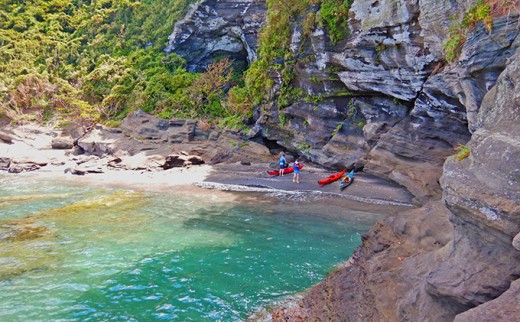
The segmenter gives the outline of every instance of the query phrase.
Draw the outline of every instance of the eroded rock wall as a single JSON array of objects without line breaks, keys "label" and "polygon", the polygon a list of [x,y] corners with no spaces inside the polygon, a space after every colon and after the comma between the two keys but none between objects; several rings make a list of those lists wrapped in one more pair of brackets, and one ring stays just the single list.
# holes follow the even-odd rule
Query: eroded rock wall
[{"label": "eroded rock wall", "polygon": [[[308,37],[303,37],[302,21],[296,21],[292,26],[291,48],[296,58],[292,86],[302,90],[307,97],[293,102],[288,106],[280,106],[276,100],[261,108],[252,136],[260,135],[311,161],[332,168],[341,168],[361,159],[366,165],[366,171],[392,180],[406,187],[417,197],[417,203],[422,204],[432,197],[437,198],[442,195],[438,181],[444,160],[454,153],[454,147],[467,142],[475,128],[475,119],[485,93],[494,85],[498,76],[517,47],[515,40],[519,32],[517,12],[496,20],[490,33],[482,22],[469,32],[458,62],[446,65],[442,43],[448,38],[448,31],[476,1],[436,1],[400,0],[396,1],[354,1],[350,11],[349,29],[350,35],[346,40],[332,45],[325,31],[317,26]],[[216,33],[225,34],[226,24],[213,24],[214,15],[219,15],[217,4],[205,0],[198,8],[210,14],[196,14],[197,19],[190,19],[188,24],[179,23],[171,37],[170,48],[182,54],[196,64],[210,58]],[[280,73],[273,72],[275,100],[282,84]],[[211,33],[206,33],[207,27],[196,29],[193,25],[214,26]],[[312,5],[308,12],[316,12],[320,7]],[[232,3],[222,0],[219,9]],[[192,43],[200,45],[201,49],[190,48]],[[259,1],[249,5],[263,8]],[[180,30],[194,30],[180,36]],[[180,48],[176,43],[191,44]],[[229,13],[222,19],[230,22]],[[249,33],[246,28],[239,33]],[[198,37],[195,42],[189,37]]]},{"label": "eroded rock wall", "polygon": [[[518,310],[520,266],[520,248],[518,244],[520,228],[520,104],[520,56],[517,49],[496,83],[483,98],[472,138],[468,144],[471,151],[470,156],[458,162],[453,156],[445,162],[442,178],[443,199],[430,202],[424,207],[384,221],[373,227],[364,238],[362,246],[346,267],[331,275],[323,282],[312,288],[298,304],[291,308],[279,308],[274,314],[274,319],[290,321],[301,317],[307,320],[363,321],[516,321],[520,315]],[[421,219],[429,221],[422,224]]]},{"label": "eroded rock wall", "polygon": [[[445,201],[452,214],[451,221],[454,225],[455,231],[453,242],[449,248],[450,256],[442,259],[439,268],[432,272],[428,280],[429,292],[440,297],[450,297],[459,303],[473,307],[487,302],[497,297],[509,289],[512,282],[520,277],[520,251],[512,245],[514,238],[520,231],[520,54],[518,50],[493,88],[485,96],[479,113],[472,138],[468,145],[471,151],[470,157],[458,162],[452,158],[447,160],[441,180]],[[480,320],[495,320],[498,316],[482,314]]]}]

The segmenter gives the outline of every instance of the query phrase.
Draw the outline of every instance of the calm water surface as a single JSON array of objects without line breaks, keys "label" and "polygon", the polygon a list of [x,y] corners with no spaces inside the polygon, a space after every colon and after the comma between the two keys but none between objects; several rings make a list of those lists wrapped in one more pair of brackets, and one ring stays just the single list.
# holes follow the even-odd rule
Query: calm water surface
[{"label": "calm water surface", "polygon": [[36,177],[0,175],[0,321],[231,321],[246,320],[249,314],[270,303],[306,289],[321,280],[336,265],[346,260],[360,243],[360,236],[382,215],[350,210],[343,205],[319,198],[284,198],[255,193],[230,193],[197,188],[173,187],[170,191],[152,192],[68,184]]}]

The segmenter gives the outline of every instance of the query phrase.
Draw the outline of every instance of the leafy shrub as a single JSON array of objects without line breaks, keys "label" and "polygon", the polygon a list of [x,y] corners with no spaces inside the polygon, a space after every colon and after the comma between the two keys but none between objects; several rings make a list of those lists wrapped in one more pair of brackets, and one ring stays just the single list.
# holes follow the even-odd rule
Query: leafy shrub
[{"label": "leafy shrub", "polygon": [[309,153],[312,146],[306,142],[301,142],[297,144],[296,147],[298,150],[303,151],[307,153]]},{"label": "leafy shrub", "polygon": [[246,129],[246,125],[245,125],[241,116],[237,115],[235,116],[230,116],[219,119],[221,120],[218,122],[218,126],[222,128],[234,129],[239,130],[244,130]]},{"label": "leafy shrub", "polygon": [[332,137],[333,137],[341,130],[343,126],[343,122],[342,122],[338,124],[334,130],[333,130],[331,138]]},{"label": "leafy shrub", "polygon": [[444,42],[443,46],[445,55],[445,59],[449,62],[453,62],[457,59],[460,54],[462,47],[466,40],[465,34],[460,31],[450,33],[450,38]]},{"label": "leafy shrub", "polygon": [[226,58],[209,65],[205,72],[198,77],[190,88],[189,93],[190,98],[193,102],[194,106],[199,109],[199,115],[206,118],[216,118],[226,116],[227,114],[221,102],[224,97],[224,87],[228,86],[231,79],[233,70],[232,71],[231,62]]},{"label": "leafy shrub", "polygon": [[254,100],[253,95],[249,92],[247,88],[240,86],[232,87],[228,93],[228,98],[224,105],[230,114],[235,115],[239,114],[241,115],[248,114],[253,111]]},{"label": "leafy shrub", "polygon": [[456,157],[455,158],[457,162],[459,162],[464,159],[470,156],[470,148],[466,145],[462,145],[462,144],[458,146],[455,149],[457,153]]}]

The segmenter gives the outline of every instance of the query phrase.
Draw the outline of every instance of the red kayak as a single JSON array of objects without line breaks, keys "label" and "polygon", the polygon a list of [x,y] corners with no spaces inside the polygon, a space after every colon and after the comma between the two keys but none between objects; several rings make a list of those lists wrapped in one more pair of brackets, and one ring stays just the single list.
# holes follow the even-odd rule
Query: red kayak
[{"label": "red kayak", "polygon": [[[287,167],[286,169],[285,167],[283,174],[293,173],[294,169],[293,167]],[[266,172],[270,175],[279,175],[279,170],[274,171],[274,170],[272,171],[268,171]],[[301,169],[305,166],[302,164],[301,163],[299,168]]]},{"label": "red kayak", "polygon": [[333,182],[339,179],[343,176],[346,171],[346,169],[343,170],[333,175],[329,175],[326,179],[319,180],[318,183],[321,187],[321,185],[325,185]]}]

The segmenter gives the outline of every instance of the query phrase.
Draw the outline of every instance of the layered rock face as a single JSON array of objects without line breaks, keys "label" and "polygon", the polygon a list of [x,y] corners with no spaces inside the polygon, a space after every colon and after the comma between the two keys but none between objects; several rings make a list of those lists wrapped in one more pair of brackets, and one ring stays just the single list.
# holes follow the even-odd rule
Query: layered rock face
[{"label": "layered rock face", "polygon": [[[349,23],[350,37],[335,45],[331,45],[324,30],[317,26],[309,37],[303,37],[303,28],[300,21],[291,26],[293,33],[291,46],[297,62],[294,66],[295,75],[291,85],[304,91],[308,98],[296,101],[286,107],[279,107],[276,102],[259,110],[256,125],[250,136],[262,136],[309,160],[331,168],[341,168],[361,159],[366,165],[366,171],[388,178],[406,187],[416,196],[418,204],[423,204],[431,197],[440,197],[441,189],[437,182],[445,158],[454,153],[453,148],[468,141],[476,126],[476,116],[485,93],[494,85],[498,76],[517,47],[514,41],[518,34],[518,12],[514,10],[507,16],[495,20],[490,33],[481,21],[469,34],[456,64],[445,64],[443,42],[449,38],[449,28],[462,19],[466,11],[476,4],[476,0],[461,2],[446,0],[433,2],[425,0],[400,0],[396,1],[354,1],[351,6]],[[177,23],[166,51],[178,53],[187,59],[190,70],[201,70],[216,57],[223,55],[250,62],[256,57],[257,33],[265,19],[266,1],[200,1],[181,22]],[[273,73],[275,98],[281,84],[279,73]],[[319,6],[311,6],[308,11],[319,11]]]},{"label": "layered rock face", "polygon": [[[455,228],[455,233],[453,241],[449,248],[450,257],[443,259],[438,269],[432,272],[428,280],[429,292],[440,297],[449,297],[461,304],[473,307],[487,302],[501,295],[494,303],[501,304],[512,302],[518,304],[518,283],[511,283],[520,277],[520,252],[518,246],[514,246],[514,238],[520,231],[520,130],[520,51],[518,51],[498,80],[497,85],[488,92],[484,98],[475,127],[475,131],[469,144],[471,155],[460,162],[450,159],[446,162],[441,180],[446,204],[453,214],[451,220]],[[465,314],[458,315],[459,320],[474,320],[499,321],[505,318],[497,311],[489,311],[490,305],[482,305]],[[517,311],[515,318],[520,317]],[[509,292],[503,293],[510,288]]]},{"label": "layered rock face", "polygon": [[257,58],[256,51],[258,40],[257,34],[264,21],[267,8],[265,1],[251,0],[203,0],[194,5],[185,18],[177,23],[173,33],[169,38],[169,45],[164,49],[166,53],[175,52],[187,59],[188,71],[202,71],[218,57],[229,57],[237,64],[241,62],[245,67]]},{"label": "layered rock face", "polygon": [[431,2],[427,1],[383,1],[372,4],[355,0],[350,11],[352,16],[350,28],[354,33],[343,48],[333,48],[339,52],[330,52],[328,63],[343,69],[337,73],[346,88],[355,98],[351,100],[353,106],[359,108],[365,119],[363,150],[368,153],[364,156],[368,171],[391,179],[407,187],[423,204],[428,198],[441,195],[436,180],[440,175],[442,163],[457,145],[467,142],[474,127],[474,119],[484,95],[494,84],[498,75],[505,67],[507,58],[511,56],[517,45],[513,43],[518,34],[518,16],[504,18],[496,21],[491,36],[482,23],[470,34],[462,50],[460,59],[456,65],[445,65],[443,58],[442,40],[446,39],[447,27],[454,23],[448,17],[455,12],[463,12],[473,4],[457,5],[450,1]]},{"label": "layered rock face", "polygon": [[[269,162],[273,159],[265,146],[251,141],[244,145],[244,140],[236,133],[228,131],[222,131],[200,121],[185,119],[178,119],[164,120],[139,110],[132,113],[125,118],[120,128],[116,129],[107,128],[99,126],[78,141],[78,146],[88,155],[101,156],[108,154],[126,158],[144,152],[148,155],[157,155],[166,156],[179,151],[189,152],[190,155],[196,155],[201,157],[207,162],[213,164],[224,162],[250,162],[255,159]],[[173,146],[178,151],[171,151]]]},{"label": "layered rock face", "polygon": [[[460,3],[448,0],[436,1],[401,0],[369,2],[354,0],[350,12],[349,28],[351,35],[344,41],[332,46],[324,30],[316,27],[309,37],[303,37],[302,24],[296,23],[290,28],[293,32],[291,48],[297,59],[292,86],[304,91],[309,99],[294,102],[287,107],[280,107],[275,103],[261,109],[252,137],[260,135],[311,161],[333,168],[341,168],[355,161],[363,160],[367,171],[393,180],[409,189],[417,198],[418,203],[423,204],[431,197],[440,197],[441,191],[437,182],[445,158],[453,153],[453,148],[468,141],[475,128],[476,116],[484,95],[493,85],[517,46],[513,41],[518,35],[518,13],[496,20],[490,34],[482,22],[469,34],[457,64],[445,65],[442,43],[448,38],[448,30],[477,0]],[[203,1],[193,8],[186,18],[177,24],[166,51],[178,53],[188,59],[189,70],[201,70],[216,57],[226,55],[234,59],[250,62],[256,58],[257,33],[265,18],[266,5],[264,1]],[[277,73],[273,73],[275,84],[274,93],[281,88],[281,80]],[[317,11],[320,7],[314,6],[308,11]]]},{"label": "layered rock face", "polygon": [[89,128],[87,132],[75,124],[65,129],[57,130],[41,126],[27,125],[23,127],[7,126],[0,130],[0,137],[5,144],[0,144],[0,170],[16,173],[34,171],[44,167],[61,169],[76,175],[83,175],[89,173],[103,173],[108,170],[120,169],[125,170],[159,171],[177,167],[188,167],[201,164],[238,163],[247,164],[253,162],[271,163],[274,159],[266,145],[245,140],[236,132],[222,130],[200,121],[185,119],[164,120],[139,110],[127,115],[120,128],[110,128],[100,125]]},{"label": "layered rock face", "polygon": [[442,178],[443,199],[430,202],[423,207],[385,220],[375,225],[363,238],[363,244],[346,265],[307,292],[301,301],[290,307],[276,308],[272,318],[277,321],[467,321],[519,321],[518,302],[520,298],[520,245],[520,171],[518,161],[520,157],[520,56],[518,51],[499,78],[497,83],[484,97],[473,136],[469,143],[470,156],[460,161],[451,156],[445,163]]}]

